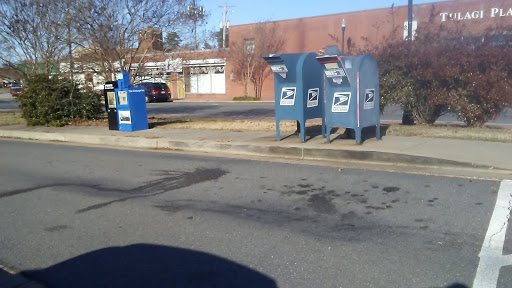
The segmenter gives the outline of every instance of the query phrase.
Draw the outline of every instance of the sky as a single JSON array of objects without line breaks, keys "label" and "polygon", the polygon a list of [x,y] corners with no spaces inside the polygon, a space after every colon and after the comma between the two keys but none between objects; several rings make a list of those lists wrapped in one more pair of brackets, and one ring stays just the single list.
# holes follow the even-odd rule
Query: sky
[{"label": "sky", "polygon": [[[388,8],[394,3],[395,6],[404,6],[408,5],[408,0],[316,0],[312,1],[296,0],[196,0],[196,5],[204,6],[205,10],[210,14],[207,25],[208,29],[219,28],[220,23],[223,19],[223,8],[225,1],[230,6],[235,6],[228,8],[227,18],[230,22],[230,25],[236,25],[267,21],[272,21],[341,13],[357,11],[380,8]],[[418,4],[438,2],[442,0],[413,0],[413,4]]]}]

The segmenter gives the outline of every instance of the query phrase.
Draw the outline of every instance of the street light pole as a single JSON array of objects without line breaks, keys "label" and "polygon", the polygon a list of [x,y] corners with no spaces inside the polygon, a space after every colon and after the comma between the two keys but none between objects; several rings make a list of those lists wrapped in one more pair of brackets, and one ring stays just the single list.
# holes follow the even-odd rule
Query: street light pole
[{"label": "street light pole", "polygon": [[411,49],[412,45],[412,13],[413,0],[408,0],[408,48]]},{"label": "street light pole", "polygon": [[341,23],[342,33],[342,54],[344,54],[344,46],[345,46],[344,44],[345,42],[344,37],[345,39],[345,34],[346,22],[344,18]]}]

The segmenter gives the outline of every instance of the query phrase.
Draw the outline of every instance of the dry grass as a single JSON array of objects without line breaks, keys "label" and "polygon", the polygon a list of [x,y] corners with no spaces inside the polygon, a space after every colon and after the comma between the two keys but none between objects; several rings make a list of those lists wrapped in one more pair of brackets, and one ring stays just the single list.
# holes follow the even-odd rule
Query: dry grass
[{"label": "dry grass", "polygon": [[[159,123],[158,128],[165,129],[187,129],[210,130],[221,130],[239,132],[272,132],[276,131],[276,126],[274,121],[262,121],[240,120],[216,120],[194,119],[185,119],[177,120],[167,124]],[[280,121],[280,130],[285,133],[293,133],[296,129],[296,121]],[[317,125],[306,125],[311,128]]]},{"label": "dry grass", "polygon": [[499,142],[505,142],[512,143],[512,129],[488,128],[476,128],[453,126],[426,126],[418,125],[412,126],[390,125],[386,132],[387,135],[404,136],[415,136],[437,138],[443,138],[484,141]]},{"label": "dry grass", "polygon": [[22,124],[26,124],[26,122],[25,120],[21,118],[21,113],[19,112],[3,112],[5,113],[0,113],[0,126],[11,125]]},{"label": "dry grass", "polygon": [[[413,126],[391,125],[384,125],[385,135],[402,136],[413,136],[437,138],[443,138],[500,142],[512,143],[512,129],[486,128],[474,128],[455,126],[427,126],[417,125]],[[150,128],[166,129],[184,129],[207,130],[223,130],[239,132],[276,132],[275,121],[239,120],[230,120],[182,118],[161,119],[157,118],[149,118],[149,124]],[[0,113],[0,125],[5,125],[26,124],[25,120],[21,118],[21,113],[17,112],[7,112],[5,113]],[[80,120],[69,123],[69,126],[108,126],[108,120],[104,118],[98,120],[90,121]],[[280,131],[283,133],[293,133],[296,129],[296,121],[280,121]],[[311,121],[307,123],[307,131],[320,131],[321,127],[319,122]]]}]

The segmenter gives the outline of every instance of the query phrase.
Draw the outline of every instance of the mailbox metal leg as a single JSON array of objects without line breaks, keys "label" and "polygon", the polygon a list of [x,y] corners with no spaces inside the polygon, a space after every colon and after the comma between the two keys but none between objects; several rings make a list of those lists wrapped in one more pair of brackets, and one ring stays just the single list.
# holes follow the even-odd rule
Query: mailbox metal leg
[{"label": "mailbox metal leg", "polygon": [[380,130],[380,124],[377,124],[376,127],[376,137],[378,140],[382,140],[381,135],[381,130],[380,132],[381,128]]},{"label": "mailbox metal leg", "polygon": [[330,143],[330,133],[332,128],[328,126],[326,126],[326,131],[325,136],[327,144],[328,143]]},{"label": "mailbox metal leg", "polygon": [[300,136],[301,128],[300,123],[297,119],[296,124],[296,128],[295,135],[296,135]]},{"label": "mailbox metal leg", "polygon": [[326,119],[322,118],[322,137],[325,138],[326,138],[326,127],[325,120]]},{"label": "mailbox metal leg", "polygon": [[280,120],[276,117],[276,141],[280,141],[280,131],[279,124]]},{"label": "mailbox metal leg", "polygon": [[358,145],[362,144],[361,143],[361,135],[362,133],[361,128],[355,128],[354,131],[355,129],[356,143]]},{"label": "mailbox metal leg", "polygon": [[298,120],[297,124],[298,123],[300,130],[300,134],[301,142],[305,142],[306,140],[305,125],[305,121],[302,123],[301,124]]}]

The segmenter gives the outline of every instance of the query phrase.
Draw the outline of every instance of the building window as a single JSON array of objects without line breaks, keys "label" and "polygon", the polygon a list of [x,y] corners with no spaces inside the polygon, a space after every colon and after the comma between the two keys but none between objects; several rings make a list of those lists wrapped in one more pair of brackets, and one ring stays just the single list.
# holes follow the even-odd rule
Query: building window
[{"label": "building window", "polygon": [[244,47],[247,54],[254,54],[255,45],[255,41],[253,37],[252,39],[245,39],[244,42]]},{"label": "building window", "polygon": [[185,68],[185,90],[187,93],[202,94],[225,94],[225,77],[224,66],[195,66]]}]

